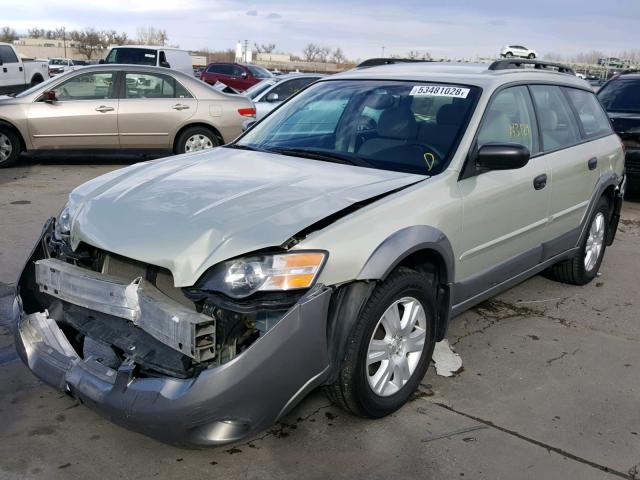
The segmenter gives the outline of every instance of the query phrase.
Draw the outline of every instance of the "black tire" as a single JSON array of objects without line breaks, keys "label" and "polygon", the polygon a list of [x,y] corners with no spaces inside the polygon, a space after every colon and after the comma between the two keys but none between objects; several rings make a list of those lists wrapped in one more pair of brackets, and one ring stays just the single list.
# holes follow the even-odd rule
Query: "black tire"
[{"label": "black tire", "polygon": [[31,80],[30,86],[32,87],[37,85],[43,82],[43,77],[39,75],[34,75],[34,76]]},{"label": "black tire", "polygon": [[175,152],[179,154],[187,153],[187,147],[186,142],[190,137],[198,135],[207,138],[211,142],[212,148],[222,144],[216,134],[211,129],[200,126],[194,126],[186,129],[180,134],[176,141],[175,148]]},{"label": "black tire", "polygon": [[[603,259],[606,248],[606,240],[608,233],[611,211],[609,203],[606,197],[601,197],[594,211],[589,219],[588,226],[581,239],[578,251],[569,259],[558,263],[552,266],[547,272],[547,276],[559,282],[576,285],[584,285],[590,282],[596,277]],[[594,266],[588,271],[585,266],[585,258],[590,229],[594,221],[600,213],[604,216],[604,241],[600,252]]]},{"label": "black tire", "polygon": [[[0,127],[0,143],[8,142],[8,145],[11,150],[8,157],[4,158],[4,155],[0,153],[0,168],[8,167],[14,165],[17,161],[21,151],[21,143],[18,135],[12,130],[8,128],[4,128]],[[1,150],[4,145],[0,145]]]},{"label": "black tire", "polygon": [[[378,418],[391,414],[405,404],[412,394],[418,387],[426,372],[432,357],[435,344],[435,334],[436,302],[433,293],[429,289],[429,280],[422,274],[412,269],[401,267],[394,272],[382,283],[376,287],[363,309],[352,331],[337,380],[326,388],[327,395],[332,402],[352,414],[370,418]],[[367,379],[366,361],[369,344],[380,319],[389,306],[399,299],[410,295],[421,303],[426,315],[426,335],[421,357],[408,381],[395,394],[388,396],[378,396],[371,388]]]},{"label": "black tire", "polygon": [[534,59],[536,58],[535,54],[531,53],[528,56],[529,59]]}]

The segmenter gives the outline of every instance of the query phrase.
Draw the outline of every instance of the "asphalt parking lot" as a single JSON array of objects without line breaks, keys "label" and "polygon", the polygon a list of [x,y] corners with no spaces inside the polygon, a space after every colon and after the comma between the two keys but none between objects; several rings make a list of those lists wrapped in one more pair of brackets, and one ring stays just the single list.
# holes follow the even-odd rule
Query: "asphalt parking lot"
[{"label": "asphalt parking lot", "polygon": [[[0,288],[0,479],[50,478],[221,478],[308,478],[551,479],[640,479],[640,291],[638,284],[640,265],[640,203],[629,201],[625,205],[616,243],[607,252],[599,277],[585,288],[562,285],[538,276],[452,320],[448,338],[463,360],[465,369],[453,378],[437,377],[431,368],[418,395],[395,415],[376,421],[353,418],[329,404],[322,392],[315,392],[274,428],[243,444],[213,450],[180,450],[122,429],[38,381],[15,356],[6,317],[10,288]],[[26,157],[19,167],[0,170],[0,283],[13,284],[45,220],[60,211],[71,188],[93,177],[138,160],[140,156],[73,156],[59,155]]]}]

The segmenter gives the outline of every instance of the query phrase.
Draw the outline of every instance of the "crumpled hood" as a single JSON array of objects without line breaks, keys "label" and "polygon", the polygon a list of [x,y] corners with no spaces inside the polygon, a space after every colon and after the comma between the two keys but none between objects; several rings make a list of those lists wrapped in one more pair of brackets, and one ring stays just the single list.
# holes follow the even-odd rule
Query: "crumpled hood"
[{"label": "crumpled hood", "polygon": [[280,245],[302,229],[352,204],[422,180],[425,176],[386,171],[250,151],[218,148],[208,151],[133,165],[96,178],[75,189],[69,197],[78,205],[71,233],[71,242],[74,249],[83,242],[126,257],[166,268],[172,272],[176,286],[191,286],[210,267],[221,261],[259,249]]}]

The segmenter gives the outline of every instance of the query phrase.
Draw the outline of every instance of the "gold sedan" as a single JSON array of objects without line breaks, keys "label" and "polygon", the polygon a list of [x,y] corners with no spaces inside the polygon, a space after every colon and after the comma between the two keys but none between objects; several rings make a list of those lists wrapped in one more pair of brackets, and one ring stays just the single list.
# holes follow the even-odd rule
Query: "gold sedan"
[{"label": "gold sedan", "polygon": [[171,69],[130,65],[98,65],[81,68],[53,78],[13,97],[0,97],[0,167],[8,166],[16,162],[21,151],[57,149],[171,149],[175,153],[191,152],[215,147],[229,142],[241,134],[243,122],[255,116],[255,108],[251,100],[245,97],[223,93],[195,78]]}]

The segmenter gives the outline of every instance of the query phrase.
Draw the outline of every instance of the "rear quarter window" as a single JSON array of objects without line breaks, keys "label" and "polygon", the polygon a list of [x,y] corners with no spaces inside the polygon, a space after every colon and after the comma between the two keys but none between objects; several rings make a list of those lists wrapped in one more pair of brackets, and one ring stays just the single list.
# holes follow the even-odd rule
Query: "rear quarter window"
[{"label": "rear quarter window", "polygon": [[608,117],[601,106],[593,93],[573,88],[564,88],[569,100],[576,112],[586,138],[594,138],[612,133],[612,129]]}]

